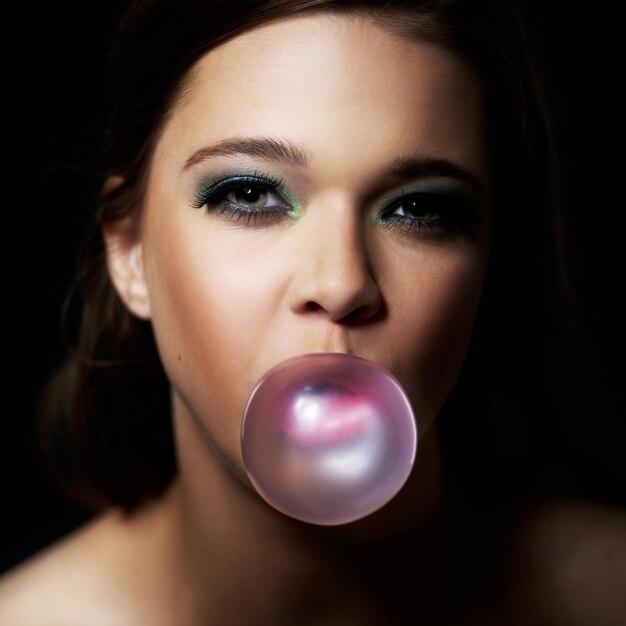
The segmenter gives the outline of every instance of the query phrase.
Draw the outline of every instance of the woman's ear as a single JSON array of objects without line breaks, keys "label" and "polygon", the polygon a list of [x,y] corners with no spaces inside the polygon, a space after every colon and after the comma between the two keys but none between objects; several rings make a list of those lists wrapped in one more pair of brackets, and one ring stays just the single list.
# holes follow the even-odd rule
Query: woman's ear
[{"label": "woman's ear", "polygon": [[[142,253],[142,244],[136,233],[132,219],[128,217],[111,223],[105,223],[102,227],[102,234],[105,246],[107,266],[110,278],[118,294],[130,312],[141,319],[148,320],[151,316],[151,311],[148,286],[145,277]],[[117,176],[108,178],[103,187],[103,196],[109,193],[124,180]]]}]

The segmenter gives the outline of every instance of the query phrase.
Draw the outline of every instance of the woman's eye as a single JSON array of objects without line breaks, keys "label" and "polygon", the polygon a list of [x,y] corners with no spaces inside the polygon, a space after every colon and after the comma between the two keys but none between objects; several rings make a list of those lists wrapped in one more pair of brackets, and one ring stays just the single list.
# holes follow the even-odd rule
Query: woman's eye
[{"label": "woman's eye", "polygon": [[243,219],[246,224],[258,225],[280,217],[294,214],[294,208],[278,189],[283,182],[279,180],[268,180],[256,177],[232,177],[206,186],[199,190],[192,205],[196,208],[206,206],[208,211],[226,216],[230,220],[239,221]]},{"label": "woman's eye", "polygon": [[468,199],[455,197],[442,192],[421,192],[404,196],[381,214],[379,220],[382,224],[391,228],[399,228],[403,230],[420,232],[425,230],[429,233],[438,234],[452,234],[466,232],[480,220],[476,210]]},{"label": "woman's eye", "polygon": [[280,205],[280,201],[270,189],[257,184],[247,184],[239,187],[228,193],[225,198],[226,201],[233,204],[246,206],[252,208],[263,208]]}]

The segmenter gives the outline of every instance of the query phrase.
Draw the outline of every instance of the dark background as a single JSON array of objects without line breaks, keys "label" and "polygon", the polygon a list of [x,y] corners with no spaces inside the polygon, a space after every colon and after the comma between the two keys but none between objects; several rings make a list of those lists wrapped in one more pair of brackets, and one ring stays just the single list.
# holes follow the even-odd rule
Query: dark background
[{"label": "dark background", "polygon": [[[65,355],[60,329],[61,305],[76,266],[76,249],[95,188],[90,166],[105,101],[104,66],[110,31],[126,1],[82,2],[44,3],[19,20],[6,20],[5,29],[15,28],[18,40],[7,63],[17,74],[7,80],[5,98],[13,112],[5,115],[5,137],[13,139],[15,146],[5,144],[8,174],[5,180],[4,209],[5,275],[9,280],[4,299],[8,342],[6,400],[2,418],[2,532],[0,536],[0,571],[8,568],[86,520],[90,513],[62,497],[49,483],[36,453],[34,420],[36,398],[43,382]],[[620,218],[626,208],[620,189],[624,179],[617,123],[623,114],[616,101],[621,64],[617,62],[618,40],[609,15],[598,16],[589,11],[567,15],[537,0],[527,3],[533,35],[561,127],[561,148],[566,160],[578,281],[582,299],[592,399],[609,454],[626,456],[624,374],[623,360],[626,353],[625,306],[619,300],[624,291],[624,235]],[[530,210],[519,222],[539,218]]]}]

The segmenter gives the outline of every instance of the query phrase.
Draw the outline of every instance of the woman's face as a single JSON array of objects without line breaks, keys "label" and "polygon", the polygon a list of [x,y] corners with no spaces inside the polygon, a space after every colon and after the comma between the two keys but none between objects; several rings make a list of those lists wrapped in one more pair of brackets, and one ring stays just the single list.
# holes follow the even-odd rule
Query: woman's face
[{"label": "woman's face", "polygon": [[421,436],[428,430],[454,384],[466,354],[485,275],[490,237],[490,170],[481,87],[477,73],[466,61],[439,45],[402,39],[370,18],[326,16],[319,14],[283,19],[246,32],[208,53],[198,62],[155,147],[147,189],[141,234],[137,245],[148,297],[146,315],[151,319],[163,363],[179,403],[196,416],[223,457],[241,470],[239,439],[242,414],[252,388],[268,369],[289,357],[312,352],[344,352],[364,357],[385,367],[399,379],[413,403]]}]

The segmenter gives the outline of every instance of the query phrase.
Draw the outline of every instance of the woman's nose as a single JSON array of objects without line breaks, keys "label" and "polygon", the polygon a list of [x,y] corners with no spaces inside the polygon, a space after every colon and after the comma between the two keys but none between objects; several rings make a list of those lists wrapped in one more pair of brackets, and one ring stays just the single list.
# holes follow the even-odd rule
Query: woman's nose
[{"label": "woman's nose", "polygon": [[345,218],[341,220],[331,220],[325,224],[309,224],[297,255],[298,259],[293,277],[292,294],[292,310],[299,313],[324,312],[332,322],[345,321],[362,321],[372,318],[380,310],[382,298],[379,287],[372,273],[371,263],[362,234],[355,219]]}]

